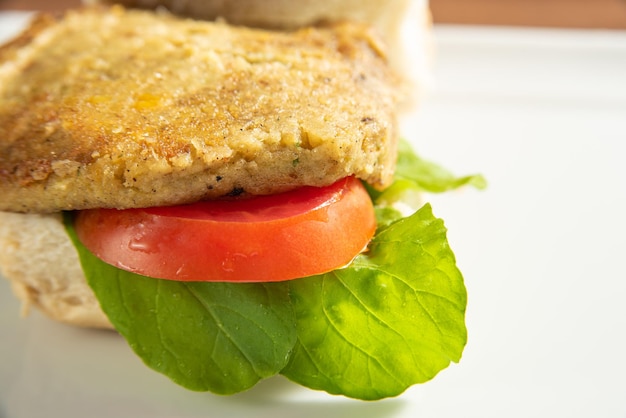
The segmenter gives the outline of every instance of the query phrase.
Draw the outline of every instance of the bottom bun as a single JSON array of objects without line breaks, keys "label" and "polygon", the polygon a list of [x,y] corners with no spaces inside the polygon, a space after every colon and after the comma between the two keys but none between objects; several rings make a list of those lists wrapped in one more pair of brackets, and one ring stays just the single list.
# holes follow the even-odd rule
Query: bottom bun
[{"label": "bottom bun", "polygon": [[23,314],[27,314],[31,307],[35,307],[53,319],[69,324],[86,327],[103,328],[113,328],[102,310],[96,298],[86,281],[75,249],[64,228],[60,214],[48,215],[21,214],[0,212],[0,268],[4,276],[11,281],[14,293],[23,302]]}]

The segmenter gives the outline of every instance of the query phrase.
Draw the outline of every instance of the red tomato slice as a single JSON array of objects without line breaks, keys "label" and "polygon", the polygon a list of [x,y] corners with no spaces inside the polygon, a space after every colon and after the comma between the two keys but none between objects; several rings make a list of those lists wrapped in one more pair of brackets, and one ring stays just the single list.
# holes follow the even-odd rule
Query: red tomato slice
[{"label": "red tomato slice", "polygon": [[281,194],[234,200],[209,201],[179,206],[124,210],[106,209],[85,210],[78,213],[75,224],[78,237],[89,250],[102,260],[125,270],[151,277],[184,281],[231,281],[242,282],[281,281],[323,273],[345,266],[366,247],[376,228],[374,210],[368,194],[359,180],[349,177],[323,188],[305,187]]}]

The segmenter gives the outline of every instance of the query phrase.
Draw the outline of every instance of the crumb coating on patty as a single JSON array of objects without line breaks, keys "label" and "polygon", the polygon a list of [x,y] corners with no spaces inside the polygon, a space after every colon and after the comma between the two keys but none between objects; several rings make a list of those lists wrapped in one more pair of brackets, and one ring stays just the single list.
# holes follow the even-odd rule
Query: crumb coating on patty
[{"label": "crumb coating on patty", "polygon": [[122,208],[173,205],[237,194],[273,194],[303,185],[325,186],[352,174],[379,188],[389,184],[396,164],[396,85],[385,59],[384,47],[368,27],[350,23],[285,32],[231,26],[223,22],[206,22],[177,18],[167,14],[114,8],[74,9],[58,20],[42,15],[21,35],[0,50],[0,210],[43,213],[100,207]]}]

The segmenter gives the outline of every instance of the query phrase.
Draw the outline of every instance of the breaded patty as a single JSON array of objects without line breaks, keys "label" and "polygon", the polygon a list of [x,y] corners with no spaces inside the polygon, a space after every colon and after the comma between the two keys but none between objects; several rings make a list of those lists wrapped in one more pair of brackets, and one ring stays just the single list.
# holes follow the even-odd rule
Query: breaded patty
[{"label": "breaded patty", "polygon": [[389,183],[394,172],[396,149],[396,96],[394,78],[387,66],[384,50],[377,38],[364,26],[346,23],[324,28],[306,28],[291,33],[260,30],[176,18],[171,15],[117,8],[71,11],[58,21],[41,16],[28,31],[0,50],[0,211],[42,212],[99,207],[124,208],[169,205],[238,194],[271,194],[303,185],[324,186],[352,174],[379,188]]}]

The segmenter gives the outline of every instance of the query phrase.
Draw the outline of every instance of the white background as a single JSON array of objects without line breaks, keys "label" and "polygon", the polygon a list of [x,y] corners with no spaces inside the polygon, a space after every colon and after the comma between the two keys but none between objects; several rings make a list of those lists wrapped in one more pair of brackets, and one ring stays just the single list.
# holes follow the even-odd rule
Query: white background
[{"label": "white background", "polygon": [[[449,239],[465,277],[469,298],[467,317],[469,341],[461,363],[452,365],[429,383],[414,387],[397,399],[371,403],[348,400],[302,389],[279,377],[264,382],[245,394],[223,397],[185,391],[144,367],[116,334],[77,329],[51,322],[36,313],[22,320],[6,280],[0,281],[0,417],[102,417],[111,415],[141,417],[371,417],[626,417],[626,161],[626,32],[618,32],[446,27],[435,27],[436,55],[433,87],[417,114],[404,121],[403,131],[422,156],[438,162],[458,174],[481,173],[490,181],[486,191],[465,190],[429,197],[436,215],[444,219],[449,229]],[[5,36],[21,21],[5,13],[0,16],[0,34]]]}]

